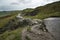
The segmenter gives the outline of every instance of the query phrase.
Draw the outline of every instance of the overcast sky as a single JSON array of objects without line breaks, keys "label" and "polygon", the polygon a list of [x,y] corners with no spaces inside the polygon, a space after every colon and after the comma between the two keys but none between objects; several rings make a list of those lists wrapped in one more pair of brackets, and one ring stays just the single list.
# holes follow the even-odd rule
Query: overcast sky
[{"label": "overcast sky", "polygon": [[52,2],[59,1],[57,0],[0,0],[0,11],[13,10],[21,10],[27,8],[34,8],[38,6],[41,6]]}]

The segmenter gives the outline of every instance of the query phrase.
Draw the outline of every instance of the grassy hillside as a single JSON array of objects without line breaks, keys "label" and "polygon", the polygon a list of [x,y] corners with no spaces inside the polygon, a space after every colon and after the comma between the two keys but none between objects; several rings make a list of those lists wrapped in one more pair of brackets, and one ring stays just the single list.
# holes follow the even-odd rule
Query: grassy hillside
[{"label": "grassy hillside", "polygon": [[0,40],[21,40],[21,30],[22,32],[23,28],[18,28],[18,29],[10,31],[7,30],[7,31],[2,34],[0,34]]},{"label": "grassy hillside", "polygon": [[0,14],[0,27],[2,27],[8,23],[8,21],[9,21],[14,18],[15,18],[18,13],[20,13],[20,11],[1,11]]},{"label": "grassy hillside", "polygon": [[44,18],[51,17],[59,16],[60,18],[60,1],[59,1],[57,2],[56,2],[42,6],[35,8],[34,11],[30,12],[29,15],[25,15],[30,17],[33,18],[44,19]]},{"label": "grassy hillside", "polygon": [[[9,12],[8,11],[0,13],[0,40],[21,40],[21,33],[23,29],[25,28],[24,26],[26,26],[26,25],[24,25],[24,23],[21,26],[20,23],[16,17],[18,13],[20,13],[21,11],[9,11]],[[7,14],[6,12],[8,12]],[[1,15],[3,15],[2,17]],[[4,13],[2,14],[2,13]]]},{"label": "grassy hillside", "polygon": [[[16,19],[15,19],[18,13],[20,13],[20,11],[13,11],[15,12],[11,11],[7,11],[5,12],[0,12],[0,40],[21,40],[21,32],[23,29],[23,27],[17,28],[15,29],[15,27],[20,27],[18,26],[14,26],[18,24],[16,20],[15,22]],[[14,20],[14,22],[10,22],[13,20]],[[8,26],[9,29],[7,29]],[[13,28],[14,30],[12,30]],[[2,15],[2,13],[3,13],[3,14]]]}]

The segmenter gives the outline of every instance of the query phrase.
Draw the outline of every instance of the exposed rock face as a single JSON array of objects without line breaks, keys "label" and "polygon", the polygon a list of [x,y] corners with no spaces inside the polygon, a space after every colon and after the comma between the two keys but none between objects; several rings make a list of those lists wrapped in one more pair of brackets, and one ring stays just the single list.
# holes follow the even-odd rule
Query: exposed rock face
[{"label": "exposed rock face", "polygon": [[54,37],[57,39],[55,40],[60,40],[60,18],[58,17],[59,18],[55,17],[54,18],[50,18],[44,19],[44,20],[46,27],[51,34],[55,36]]}]

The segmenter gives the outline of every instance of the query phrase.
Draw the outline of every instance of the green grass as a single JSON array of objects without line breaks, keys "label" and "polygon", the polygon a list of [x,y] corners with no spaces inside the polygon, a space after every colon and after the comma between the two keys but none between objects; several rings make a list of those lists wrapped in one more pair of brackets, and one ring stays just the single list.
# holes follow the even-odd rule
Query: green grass
[{"label": "green grass", "polygon": [[5,26],[8,22],[9,21],[12,19],[14,19],[18,13],[22,12],[17,10],[15,11],[0,11],[0,28]]},{"label": "green grass", "polygon": [[0,35],[0,40],[21,40],[21,33],[23,29],[23,27],[21,27],[17,29],[12,31],[6,31],[5,33],[1,34]]},{"label": "green grass", "polygon": [[59,17],[60,17],[60,12],[56,12],[54,13],[50,13],[46,14],[42,13],[38,13],[37,15],[33,16],[23,16],[26,18],[37,19],[43,19],[54,16]]},{"label": "green grass", "polygon": [[37,15],[32,18],[43,19],[54,16],[60,17],[60,12],[55,12],[55,13],[43,14],[45,13],[40,13]]},{"label": "green grass", "polygon": [[14,14],[10,16],[6,15],[9,17],[4,17],[0,18],[0,28],[5,26],[10,20],[15,18],[17,14]]}]

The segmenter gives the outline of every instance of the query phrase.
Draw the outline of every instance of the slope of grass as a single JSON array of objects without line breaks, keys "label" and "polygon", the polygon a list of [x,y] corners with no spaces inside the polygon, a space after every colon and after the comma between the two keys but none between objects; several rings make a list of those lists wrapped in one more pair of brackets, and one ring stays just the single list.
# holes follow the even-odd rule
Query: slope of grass
[{"label": "slope of grass", "polygon": [[[23,27],[16,28],[15,30],[6,30],[4,33],[0,34],[0,40],[21,40],[21,33],[23,29]],[[15,19],[17,15],[16,13],[10,14],[10,15],[6,15],[6,16],[0,17],[0,28],[4,28],[6,24],[8,24],[9,21],[11,21],[12,19]],[[16,20],[14,23],[17,22]],[[11,24],[13,24],[13,22]],[[13,26],[14,27],[14,26]],[[18,27],[18,26],[17,27]]]},{"label": "slope of grass", "polygon": [[15,18],[17,14],[12,14],[10,15],[5,16],[1,17],[0,18],[0,28],[3,27],[5,26],[3,25],[6,25],[10,20]]},{"label": "slope of grass", "polygon": [[0,28],[5,26],[10,20],[15,18],[17,14],[21,12],[22,11],[15,10],[17,11],[0,11]]},{"label": "slope of grass", "polygon": [[60,17],[60,1],[59,1],[57,2],[56,2],[42,6],[35,8],[34,11],[33,11],[27,14],[30,14],[25,16],[26,17],[35,18],[39,19],[43,19],[49,17]]},{"label": "slope of grass", "polygon": [[[21,40],[21,35],[23,28],[24,28],[26,27],[21,27],[17,21],[16,16],[18,15],[15,13],[12,14],[4,16],[1,16],[0,19],[0,32],[2,32],[1,29],[2,28],[4,29],[2,30],[6,29],[5,26],[5,25],[10,24],[6,27],[10,27],[8,28],[10,29],[5,30],[1,35],[0,33],[0,40]],[[10,23],[11,20],[15,20],[15,21]],[[16,26],[16,22],[19,26],[20,27]],[[14,29],[16,27],[17,27],[19,28]],[[12,28],[15,30],[11,30]],[[9,26],[11,25],[12,23],[12,26]],[[14,26],[14,24],[15,24],[15,25]]]},{"label": "slope of grass", "polygon": [[4,32],[6,33],[0,34],[0,40],[21,40],[21,33],[23,29],[23,27],[17,29],[16,30],[10,31],[8,31]]}]

